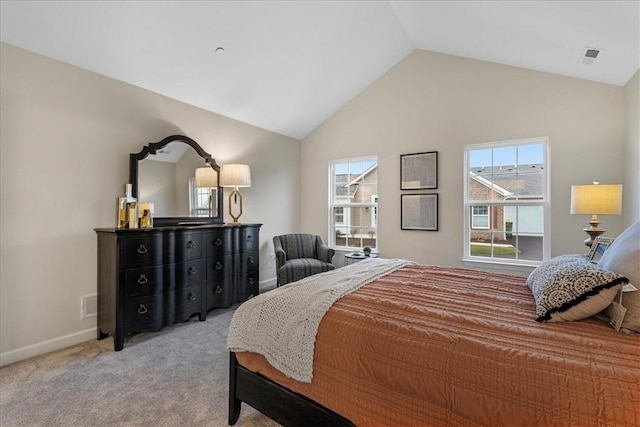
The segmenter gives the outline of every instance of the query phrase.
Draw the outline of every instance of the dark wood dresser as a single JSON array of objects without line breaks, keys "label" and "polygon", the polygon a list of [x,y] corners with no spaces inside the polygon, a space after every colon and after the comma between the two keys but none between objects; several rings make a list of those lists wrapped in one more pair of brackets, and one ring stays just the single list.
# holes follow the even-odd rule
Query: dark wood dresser
[{"label": "dark wood dresser", "polygon": [[98,340],[114,335],[114,347],[116,351],[122,350],[125,337],[133,333],[158,330],[176,322],[183,322],[195,315],[201,320],[206,320],[207,312],[215,308],[228,307],[235,303],[244,301],[259,293],[259,231],[262,224],[243,224],[231,225],[214,224],[201,226],[181,226],[146,229],[95,229],[98,241]]}]

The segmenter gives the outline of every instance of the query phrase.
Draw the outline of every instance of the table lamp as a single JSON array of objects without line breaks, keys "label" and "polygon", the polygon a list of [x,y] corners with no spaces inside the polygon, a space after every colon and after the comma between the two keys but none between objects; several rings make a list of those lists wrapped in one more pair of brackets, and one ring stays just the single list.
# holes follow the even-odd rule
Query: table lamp
[{"label": "table lamp", "polygon": [[592,215],[591,221],[589,221],[590,227],[583,229],[589,236],[583,243],[590,247],[596,237],[604,233],[606,230],[599,227],[599,221],[597,215],[620,215],[622,206],[622,184],[609,184],[603,185],[594,180],[594,184],[582,185],[572,185],[571,190],[571,214]]},{"label": "table lamp", "polygon": [[[232,224],[235,224],[239,223],[239,219],[243,212],[242,196],[238,189],[240,187],[251,187],[251,180],[250,169],[248,165],[240,164],[229,164],[221,166],[220,175],[220,185],[223,187],[229,187],[233,189],[229,195],[229,214],[233,220]],[[233,214],[237,210],[237,215]]]}]

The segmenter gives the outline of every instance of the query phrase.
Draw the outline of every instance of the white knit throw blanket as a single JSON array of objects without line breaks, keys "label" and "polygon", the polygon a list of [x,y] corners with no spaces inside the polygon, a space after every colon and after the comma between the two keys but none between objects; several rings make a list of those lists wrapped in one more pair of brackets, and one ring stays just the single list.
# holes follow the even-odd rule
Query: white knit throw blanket
[{"label": "white knit throw blanket", "polygon": [[228,348],[233,352],[247,351],[263,354],[270,364],[289,377],[302,382],[311,383],[313,376],[313,363],[315,339],[320,322],[325,314],[336,301],[363,286],[412,262],[399,259],[389,259],[371,258],[324,273],[317,274],[272,290],[249,300],[241,305],[235,312],[229,328],[227,343]]}]

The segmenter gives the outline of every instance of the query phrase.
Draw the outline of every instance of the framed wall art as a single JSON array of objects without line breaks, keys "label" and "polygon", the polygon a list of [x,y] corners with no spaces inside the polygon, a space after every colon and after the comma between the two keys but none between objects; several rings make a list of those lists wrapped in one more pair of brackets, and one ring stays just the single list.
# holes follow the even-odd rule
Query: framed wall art
[{"label": "framed wall art", "polygon": [[591,262],[595,263],[599,262],[600,259],[604,253],[613,242],[615,238],[611,238],[599,236],[594,239],[594,241],[589,252],[588,257]]},{"label": "framed wall art", "polygon": [[407,230],[438,231],[438,194],[401,194],[401,230]]},{"label": "framed wall art", "polygon": [[400,155],[401,169],[401,190],[410,190],[433,189],[437,189],[437,151],[418,153]]}]

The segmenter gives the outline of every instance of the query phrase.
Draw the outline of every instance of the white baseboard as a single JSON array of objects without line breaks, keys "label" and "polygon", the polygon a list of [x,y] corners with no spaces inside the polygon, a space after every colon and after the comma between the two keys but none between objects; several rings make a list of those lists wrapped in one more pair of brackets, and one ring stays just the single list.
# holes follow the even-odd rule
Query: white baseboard
[{"label": "white baseboard", "polygon": [[268,291],[277,287],[277,281],[276,277],[265,281],[261,281],[259,285],[259,289],[260,293],[262,293]]},{"label": "white baseboard", "polygon": [[[13,350],[0,354],[0,367],[21,361],[36,356],[68,347],[76,344],[94,339],[97,339],[97,328],[91,328],[85,330],[24,347]],[[259,285],[259,289],[261,293],[276,288],[277,280],[274,278],[265,281],[261,281]]]},{"label": "white baseboard", "polygon": [[42,342],[23,347],[0,354],[0,367],[31,358],[32,357],[61,349],[83,342],[97,338],[97,328],[92,328]]}]

